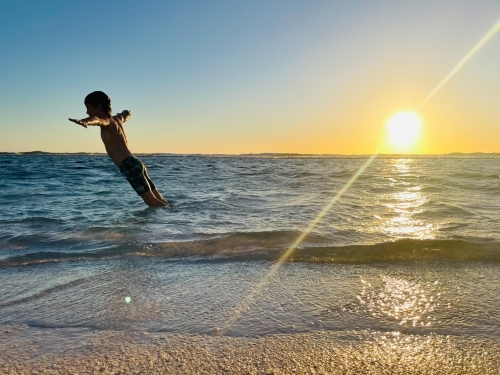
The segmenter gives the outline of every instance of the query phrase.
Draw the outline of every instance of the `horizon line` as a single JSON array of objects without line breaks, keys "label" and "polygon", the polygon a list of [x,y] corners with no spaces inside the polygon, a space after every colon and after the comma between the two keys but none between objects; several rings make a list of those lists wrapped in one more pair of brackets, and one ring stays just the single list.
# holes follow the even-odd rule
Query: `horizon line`
[{"label": "horizon line", "polygon": [[[141,155],[184,156],[226,156],[230,157],[245,156],[294,156],[298,157],[311,156],[331,157],[336,156],[351,157],[355,156],[360,157],[368,157],[372,154],[353,154],[319,153],[304,153],[282,152],[241,153],[239,154],[233,153],[180,153],[150,152],[138,152],[134,154]],[[396,157],[405,156],[409,157],[422,156],[443,156],[466,155],[500,155],[500,152],[486,152],[479,151],[475,152],[461,152],[439,153],[428,153],[430,154],[419,153],[379,154],[379,156],[391,156]],[[87,155],[104,156],[108,153],[102,152],[87,152],[83,151],[77,152],[55,152],[35,150],[33,151],[0,151],[0,155],[46,154],[65,155]]]}]

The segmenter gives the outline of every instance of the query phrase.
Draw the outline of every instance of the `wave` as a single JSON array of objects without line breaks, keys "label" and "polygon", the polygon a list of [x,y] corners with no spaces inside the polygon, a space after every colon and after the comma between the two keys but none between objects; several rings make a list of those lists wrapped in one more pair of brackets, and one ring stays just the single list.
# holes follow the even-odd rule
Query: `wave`
[{"label": "wave", "polygon": [[16,220],[0,220],[0,224],[19,224],[23,223],[34,224],[32,223],[39,224],[52,224],[50,223],[57,224],[64,224],[65,222],[64,220],[60,219],[53,218],[41,216],[32,216],[30,217],[24,218]]},{"label": "wave", "polygon": [[[419,240],[405,239],[391,242],[361,245],[346,245],[342,246],[322,245],[319,236],[313,239],[310,238],[291,253],[287,261],[341,264],[360,264],[380,262],[393,262],[427,260],[438,261],[471,261],[500,262],[500,252],[497,244],[483,244],[459,240]],[[205,257],[216,256],[217,260],[223,259],[234,260],[265,260],[274,261],[280,259],[293,243],[285,244],[281,240],[289,239],[289,233],[276,234],[271,236],[267,233],[259,233],[258,235],[252,234],[243,236],[239,234],[217,239],[185,242],[177,242],[156,244],[135,253],[142,256],[175,257],[184,257],[188,256]],[[293,240],[297,237],[295,233]]]},{"label": "wave", "polygon": [[[114,258],[124,258],[129,256],[206,262],[243,261],[278,261],[298,237],[298,233],[290,231],[266,232],[234,233],[215,236],[211,238],[186,241],[177,241],[156,243],[120,242],[110,246],[104,246],[94,249],[67,251],[46,250],[11,256],[0,260],[0,267],[21,266],[55,262],[68,262],[86,260],[100,260]],[[494,242],[482,242],[466,240],[424,240],[404,239],[396,241],[371,244],[335,245],[331,240],[318,235],[310,235],[285,261],[333,264],[358,264],[424,261],[459,261],[500,263],[499,243]]]}]

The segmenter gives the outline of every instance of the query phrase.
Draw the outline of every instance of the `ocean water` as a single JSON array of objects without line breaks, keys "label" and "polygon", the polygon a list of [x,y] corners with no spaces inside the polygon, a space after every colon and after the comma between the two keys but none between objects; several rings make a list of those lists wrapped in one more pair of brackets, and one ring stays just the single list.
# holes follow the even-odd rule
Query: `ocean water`
[{"label": "ocean water", "polygon": [[147,208],[106,155],[2,154],[0,158],[0,326],[23,326],[52,330],[63,328],[123,331],[162,332],[256,337],[271,334],[295,334],[322,331],[359,331],[394,332],[413,335],[446,335],[494,339],[500,338],[500,160],[494,155],[456,155],[429,157],[379,156],[321,220],[290,257],[278,266],[281,256],[364,163],[367,157],[233,157],[141,155],[150,175],[171,206],[158,209]]}]

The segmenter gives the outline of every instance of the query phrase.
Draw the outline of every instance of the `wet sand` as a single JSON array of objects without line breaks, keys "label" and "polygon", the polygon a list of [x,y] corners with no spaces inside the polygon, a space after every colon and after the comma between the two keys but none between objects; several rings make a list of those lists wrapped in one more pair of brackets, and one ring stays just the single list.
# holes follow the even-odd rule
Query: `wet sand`
[{"label": "wet sand", "polygon": [[304,334],[277,335],[255,338],[158,333],[111,331],[93,331],[86,329],[42,329],[19,326],[2,326],[0,332],[0,374],[226,374],[487,374],[497,374],[500,367],[500,345],[498,341],[464,336],[459,337],[431,335],[423,336],[364,331],[334,332],[320,332]]}]

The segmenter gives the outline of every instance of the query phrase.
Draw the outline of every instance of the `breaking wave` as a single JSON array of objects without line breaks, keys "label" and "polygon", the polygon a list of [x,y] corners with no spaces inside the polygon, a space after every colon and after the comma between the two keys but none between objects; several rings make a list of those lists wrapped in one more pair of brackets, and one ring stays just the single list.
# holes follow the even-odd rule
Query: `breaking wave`
[{"label": "breaking wave", "polygon": [[[124,240],[112,245],[68,251],[43,250],[25,253],[21,255],[14,253],[0,261],[0,266],[20,266],[54,262],[109,259],[127,257],[153,257],[174,260],[213,262],[234,261],[275,261],[281,258],[286,251],[293,243],[300,233],[288,231],[276,232],[230,233],[206,239],[152,243],[144,243]],[[286,261],[340,264],[356,264],[425,261],[458,261],[481,262],[500,262],[499,244],[491,241],[485,242],[459,239],[443,240],[425,240],[405,239],[389,242],[371,244],[337,245],[331,243],[331,239],[324,238],[318,235],[311,235],[291,255]]]}]

